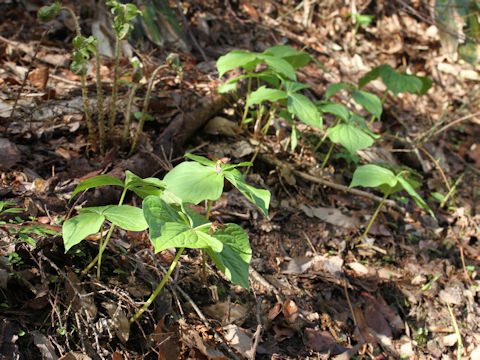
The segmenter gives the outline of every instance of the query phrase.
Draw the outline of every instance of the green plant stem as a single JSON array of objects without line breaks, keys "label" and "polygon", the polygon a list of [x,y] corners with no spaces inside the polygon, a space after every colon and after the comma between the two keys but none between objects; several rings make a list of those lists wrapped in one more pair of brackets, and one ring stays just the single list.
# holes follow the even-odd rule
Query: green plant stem
[{"label": "green plant stem", "polygon": [[327,153],[323,162],[319,170],[319,174],[321,174],[325,167],[330,157],[335,144],[332,142]]},{"label": "green plant stem", "polygon": [[361,242],[365,237],[369,231],[374,222],[386,199],[387,199],[391,192],[393,188],[389,188],[389,189],[385,194],[374,213],[367,227],[361,237],[355,242],[356,244]]},{"label": "green plant stem", "polygon": [[156,68],[153,73],[149,81],[146,96],[145,98],[140,120],[139,121],[136,133],[130,150],[129,155],[133,154],[136,147],[145,122],[146,114],[149,105],[154,79],[159,71],[169,66],[165,64]]},{"label": "green plant stem", "polygon": [[[86,75],[81,75],[82,98],[83,100],[85,113],[85,117],[91,145],[95,148],[96,144],[95,133],[89,107],[89,103],[86,85]],[[79,24],[78,19],[74,11],[68,7],[63,7],[60,9],[67,11],[73,19],[75,26],[76,36],[81,36],[81,29]]]},{"label": "green plant stem", "polygon": [[131,111],[135,94],[140,85],[141,84],[135,83],[130,90],[127,106],[125,119],[124,130],[123,134],[122,141],[125,145],[128,136],[130,123],[131,115]]},{"label": "green plant stem", "polygon": [[96,144],[95,131],[94,129],[89,106],[89,102],[88,97],[86,85],[86,76],[81,74],[80,79],[81,77],[82,97],[84,105],[85,117],[88,131],[89,135],[89,140],[93,148],[96,148]]},{"label": "green plant stem", "polygon": [[[207,284],[207,279],[206,260],[206,250],[204,249],[201,250],[202,254],[202,272],[204,283]],[[205,215],[206,219],[209,219],[211,211],[212,206],[213,204],[213,200],[208,200],[207,205],[206,213]]]},{"label": "green plant stem", "polygon": [[275,105],[271,110],[269,114],[269,116],[265,125],[263,129],[263,135],[265,136],[267,133],[269,129],[271,121],[279,106],[279,104],[275,104]]},{"label": "green plant stem", "polygon": [[246,97],[244,110],[241,122],[240,129],[243,129],[246,119],[248,112],[248,107],[249,109],[248,103],[251,92],[252,81],[252,77],[250,76],[248,80],[247,89],[247,93]]},{"label": "green plant stem", "polygon": [[[389,90],[387,89],[382,97],[381,101],[382,107],[383,108],[384,103],[386,100],[388,93]],[[373,126],[372,125],[376,119],[376,116],[373,115],[369,123],[369,126]]]},{"label": "green plant stem", "polygon": [[75,13],[71,8],[67,7],[62,7],[61,10],[63,10],[68,11],[74,22],[76,31],[76,36],[81,36],[81,29],[79,25],[78,19]]},{"label": "green plant stem", "polygon": [[446,205],[445,204],[449,198],[453,194],[454,194],[459,183],[462,179],[464,175],[464,173],[462,173],[458,179],[456,181],[442,201],[440,205],[440,208],[442,208]]},{"label": "green plant stem", "polygon": [[132,323],[138,319],[146,310],[153,302],[160,292],[178,263],[179,259],[183,252],[185,247],[180,248],[170,266],[167,272],[163,277],[160,283],[152,294],[142,307],[129,321]]},{"label": "green plant stem", "polygon": [[[95,258],[88,264],[86,268],[82,271],[81,276],[83,276],[98,262],[107,246],[112,234],[115,227],[115,226],[116,225],[112,224],[111,225],[103,243],[104,244],[101,243],[99,247],[99,251]],[[125,187],[122,193],[118,204],[119,206],[123,204],[124,198],[127,190]],[[97,269],[97,276],[99,280],[99,273]]]},{"label": "green plant stem", "polygon": [[101,56],[98,52],[97,48],[95,59],[96,57],[96,79],[97,97],[98,119],[99,141],[99,149],[101,154],[103,155],[105,146],[105,130],[104,119],[103,96],[103,92],[100,72]]},{"label": "green plant stem", "polygon": [[110,139],[112,139],[113,135],[113,131],[116,114],[116,106],[118,94],[118,70],[119,66],[120,48],[120,39],[116,35],[115,48],[115,54],[114,73],[112,89],[112,96],[110,110],[109,122],[109,126],[108,130]]},{"label": "green plant stem", "polygon": [[463,345],[461,334],[459,329],[458,324],[451,308],[448,302],[446,301],[447,308],[448,308],[457,339],[457,360],[461,360],[462,359]]},{"label": "green plant stem", "polygon": [[[319,172],[321,173],[326,165],[327,162],[330,156],[334,146],[334,145],[333,141],[330,146],[326,156],[320,168]],[[316,145],[313,151],[316,152],[320,146],[325,140],[328,135],[327,129],[324,135],[320,141],[319,144]],[[341,120],[342,119],[338,118],[333,126],[333,127],[337,126]]]},{"label": "green plant stem", "polygon": [[[100,255],[98,256],[97,269],[97,281],[101,280],[100,279],[100,275],[101,263],[102,256]],[[103,223],[100,229],[100,236],[99,249],[102,249],[103,245]]]},{"label": "green plant stem", "polygon": [[321,139],[314,148],[313,151],[315,153],[323,143],[326,139],[328,136],[328,132],[327,134],[328,127],[325,131],[325,132],[322,138]]}]

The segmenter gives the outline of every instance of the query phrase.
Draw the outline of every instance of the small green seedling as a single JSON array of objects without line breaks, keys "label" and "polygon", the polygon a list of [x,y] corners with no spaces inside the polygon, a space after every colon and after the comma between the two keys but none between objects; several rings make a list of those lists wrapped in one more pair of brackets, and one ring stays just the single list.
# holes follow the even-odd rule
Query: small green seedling
[{"label": "small green seedling", "polygon": [[115,55],[114,74],[112,92],[112,98],[110,107],[109,124],[109,134],[112,138],[114,124],[116,115],[116,111],[118,91],[118,80],[119,76],[118,73],[120,54],[120,41],[126,39],[133,28],[132,22],[134,18],[141,14],[140,10],[133,4],[122,4],[115,0],[109,0],[106,4],[112,7],[111,11],[114,15],[113,25],[113,29],[115,33]]},{"label": "small green seedling", "polygon": [[348,17],[352,17],[354,20],[354,35],[356,35],[357,34],[360,27],[360,26],[365,27],[367,27],[373,21],[374,17],[375,16],[371,15],[357,13],[351,14],[353,13],[349,13],[345,16]]},{"label": "small green seedling", "polygon": [[[96,262],[98,263],[97,274],[97,278],[100,278],[101,258],[116,225],[124,229],[134,231],[140,231],[145,230],[147,226],[141,209],[127,205],[122,205],[125,195],[128,190],[132,191],[142,198],[151,195],[159,195],[165,187],[164,183],[158,179],[154,178],[141,179],[127,169],[126,173],[125,182],[113,177],[106,175],[101,175],[84,181],[77,186],[72,195],[72,198],[81,191],[100,186],[113,185],[122,187],[123,189],[118,205],[111,205],[99,207],[95,207],[83,208],[79,210],[81,214],[67,220],[63,223],[62,230],[65,252],[79,243],[88,236],[100,232],[100,241],[99,252],[97,256],[85,269],[82,273],[86,273]],[[103,224],[106,219],[111,223],[111,225],[104,242],[103,235]]]},{"label": "small green seedling", "polygon": [[405,190],[415,202],[420,207],[428,211],[431,216],[435,217],[433,212],[427,204],[414,189],[420,185],[412,179],[405,176],[407,172],[401,171],[395,175],[392,171],[383,167],[373,164],[366,164],[368,165],[359,166],[354,172],[350,187],[360,186],[376,188],[380,189],[385,195],[375,211],[363,234],[357,242],[360,242],[367,234],[375,220],[383,204],[390,194],[403,190]]},{"label": "small green seedling", "polygon": [[[285,117],[292,125],[293,129],[292,133],[297,133],[292,119],[294,116],[306,124],[320,128],[322,127],[322,118],[312,102],[298,91],[310,87],[297,81],[295,70],[305,66],[314,60],[309,54],[297,50],[289,46],[281,45],[272,47],[260,53],[237,50],[220,57],[217,62],[217,66],[220,78],[227,72],[239,66],[247,73],[230,80],[219,88],[220,93],[236,90],[236,82],[242,79],[248,79],[246,101],[241,124],[246,124],[247,116],[250,106],[269,102],[273,104],[269,111],[264,133],[267,129],[271,119],[278,110],[286,109],[290,116]],[[261,129],[263,111],[258,111],[256,129]],[[266,70],[255,72],[256,66],[262,63],[266,65]],[[257,89],[253,92],[252,85],[253,78],[257,84]],[[261,82],[268,84],[259,86]]]}]

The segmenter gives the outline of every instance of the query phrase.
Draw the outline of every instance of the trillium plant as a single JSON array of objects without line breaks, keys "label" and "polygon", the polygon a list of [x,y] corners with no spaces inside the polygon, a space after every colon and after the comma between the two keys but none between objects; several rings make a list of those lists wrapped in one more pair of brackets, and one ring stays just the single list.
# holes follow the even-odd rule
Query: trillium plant
[{"label": "trillium plant", "polygon": [[350,187],[360,186],[376,188],[380,189],[384,194],[382,200],[379,204],[362,236],[358,240],[359,243],[367,234],[375,220],[385,201],[390,194],[403,190],[405,190],[415,202],[420,207],[428,211],[431,216],[435,217],[433,212],[427,204],[415,190],[420,184],[413,179],[408,177],[406,171],[401,171],[396,174],[389,169],[373,164],[366,164],[368,165],[359,166],[354,172]]},{"label": "trillium plant", "polygon": [[[246,73],[230,80],[218,89],[222,93],[235,90],[238,80],[248,79],[246,100],[242,120],[242,126],[246,123],[253,120],[253,118],[247,118],[251,106],[257,105],[255,129],[256,135],[262,127],[262,120],[265,113],[268,115],[263,128],[265,134],[273,116],[281,116],[292,125],[291,145],[293,150],[297,144],[298,132],[293,121],[294,117],[307,124],[318,128],[322,128],[322,118],[312,101],[299,91],[310,87],[297,81],[296,70],[307,65],[312,61],[317,62],[309,54],[285,45],[271,47],[261,53],[238,50],[232,51],[218,59],[217,66],[220,78],[229,71],[239,67]],[[265,69],[256,71],[259,64],[265,65]],[[266,111],[263,104],[267,102],[271,105]],[[262,83],[267,85],[258,85]]]},{"label": "trillium plant", "polygon": [[[63,226],[63,237],[66,251],[90,235],[100,231],[100,248],[97,263],[99,272],[103,252],[115,226],[128,230],[140,231],[148,228],[151,242],[157,252],[170,248],[178,248],[177,254],[161,282],[144,305],[129,321],[133,322],[139,318],[159,293],[175,268],[185,248],[200,249],[210,257],[218,269],[233,283],[249,289],[248,271],[252,253],[246,232],[238,225],[233,223],[221,224],[208,219],[212,203],[222,195],[225,179],[229,182],[257,207],[267,217],[270,198],[269,191],[256,188],[247,184],[238,167],[251,166],[251,163],[229,164],[224,159],[215,161],[199,156],[185,154],[191,161],[181,163],[168,172],[162,181],[155,178],[142,179],[127,170],[124,182],[105,174],[85,181],[77,186],[73,195],[90,188],[107,185],[122,186],[123,190],[119,204],[100,207],[83,208],[79,210],[80,214],[66,221]],[[125,194],[128,189],[143,198],[142,209],[122,204]],[[206,215],[200,214],[188,207],[189,204],[198,204],[207,201]],[[104,241],[102,229],[106,220],[112,223]]]},{"label": "trillium plant", "polygon": [[[359,79],[358,86],[340,82],[332,84],[326,89],[325,95],[325,99],[316,103],[317,108],[323,113],[330,113],[336,117],[334,125],[328,128],[323,139],[317,144],[316,148],[318,148],[328,135],[332,143],[322,165],[322,170],[325,165],[333,149],[334,144],[339,143],[352,155],[358,151],[370,147],[381,136],[373,133],[368,127],[377,119],[380,120],[383,110],[383,105],[389,92],[396,96],[400,93],[409,93],[419,95],[423,95],[432,87],[432,82],[431,78],[403,73],[395,70],[387,64],[383,64],[373,69],[369,72]],[[343,90],[348,90],[354,102],[362,107],[367,113],[372,114],[368,125],[366,119],[355,112],[350,110],[344,105],[330,100],[332,96]],[[380,77],[387,88],[381,100],[377,95],[362,90],[366,84]]]}]

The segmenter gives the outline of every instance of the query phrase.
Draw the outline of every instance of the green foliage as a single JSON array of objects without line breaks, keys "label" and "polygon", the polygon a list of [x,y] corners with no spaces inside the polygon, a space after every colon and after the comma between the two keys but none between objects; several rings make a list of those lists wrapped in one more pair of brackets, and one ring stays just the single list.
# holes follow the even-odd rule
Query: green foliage
[{"label": "green foliage", "polygon": [[10,213],[21,213],[25,210],[22,208],[9,208],[3,209],[7,206],[14,205],[15,203],[8,201],[0,201],[0,215],[2,215]]},{"label": "green foliage", "polygon": [[62,8],[62,6],[60,2],[56,2],[49,6],[45,6],[39,9],[38,14],[38,18],[43,22],[48,22],[53,20],[58,14]]},{"label": "green foliage", "polygon": [[267,190],[257,189],[245,183],[243,176],[235,167],[251,166],[251,163],[245,162],[238,164],[227,164],[219,160],[213,161],[203,157],[190,154],[184,155],[194,162],[184,162],[178,165],[167,174],[164,179],[168,190],[184,201],[197,204],[205,200],[217,200],[222,194],[225,179],[238,189],[247,199],[253,203],[267,216],[270,198],[270,194]]},{"label": "green foliage", "polygon": [[[72,197],[82,191],[101,186],[119,186],[124,188],[119,204],[96,207],[83,208],[79,210],[80,214],[64,222],[63,227],[63,237],[66,252],[87,237],[102,230],[102,224],[107,220],[112,224],[105,241],[100,247],[98,262],[100,264],[101,255],[115,226],[128,230],[141,231],[148,228],[151,241],[156,252],[173,247],[180,249],[168,273],[169,277],[184,248],[204,249],[210,256],[218,268],[233,283],[249,288],[248,271],[251,258],[251,250],[247,236],[244,230],[236,224],[218,224],[190,209],[186,205],[199,203],[206,200],[213,201],[218,199],[222,194],[225,179],[240,191],[247,199],[253,203],[267,216],[270,198],[270,192],[255,188],[245,183],[243,176],[236,167],[251,166],[251,163],[229,164],[220,160],[213,161],[203,157],[186,153],[186,157],[194,161],[180,163],[161,180],[154,178],[142,179],[131,172],[127,170],[124,182],[107,175],[102,175],[86,180],[78,185],[74,191]],[[122,204],[127,189],[144,198],[142,209]],[[165,283],[164,279],[152,295],[156,296]],[[143,313],[144,309],[135,315],[134,320]],[[151,303],[150,298],[146,306]]]},{"label": "green foliage", "polygon": [[395,175],[392,171],[383,167],[373,164],[368,164],[366,165],[360,166],[355,170],[350,187],[360,186],[378,188],[388,196],[388,195],[401,190],[405,190],[416,203],[420,207],[428,211],[431,216],[435,217],[432,211],[425,201],[419,196],[415,189],[419,184],[415,181],[404,176],[406,171],[402,171]]},{"label": "green foliage", "polygon": [[90,58],[91,54],[96,55],[96,46],[99,44],[96,38],[92,36],[86,38],[80,35],[75,37],[72,41],[74,48],[72,55],[72,62],[70,66],[72,73],[77,75],[84,76],[86,75],[88,68],[88,61]]},{"label": "green foliage", "polygon": [[[391,91],[395,96],[402,92],[407,92],[420,95],[425,94],[432,85],[432,81],[427,77],[422,77],[402,73],[395,71],[390,65],[384,64],[371,70],[360,79],[358,83],[358,88],[350,84],[344,83],[336,83],[332,84],[326,89],[325,96],[326,100],[328,100],[335,94],[343,90],[351,91],[353,100],[365,110],[372,115],[372,119],[380,119],[383,111],[383,101],[375,95],[365,91],[361,90],[365,85],[379,77],[381,78],[387,87],[387,91]],[[366,123],[364,118],[349,110],[344,105],[329,101],[325,101],[321,101],[316,104],[318,109],[322,112],[333,114],[340,120],[333,126],[327,130],[327,135],[333,143],[340,143],[352,154],[359,150],[366,148],[372,145],[380,136],[373,134]]]},{"label": "green foliage", "polygon": [[[257,122],[261,122],[262,117],[265,112],[269,114],[264,132],[268,129],[269,123],[272,117],[280,116],[287,119],[292,126],[291,144],[294,149],[296,145],[298,133],[293,122],[293,116],[307,124],[318,128],[322,128],[322,119],[314,104],[305,96],[298,92],[310,86],[298,82],[295,73],[296,69],[306,66],[313,60],[309,54],[297,50],[289,46],[282,45],[269,48],[262,53],[250,52],[238,50],[232,51],[218,59],[217,64],[220,78],[227,72],[238,67],[242,68],[246,73],[236,77],[219,87],[218,92],[223,93],[235,90],[237,82],[242,79],[248,79],[248,90],[242,125],[247,123],[247,114],[250,107],[256,105],[259,111],[252,111],[252,114],[256,114]],[[260,85],[254,91],[251,87],[252,79],[256,80],[259,85],[263,81],[267,85]],[[255,72],[256,66],[263,62],[267,68],[263,71]],[[263,104],[267,102],[271,104],[265,111]],[[286,110],[292,116],[284,116]]]},{"label": "green foliage", "polygon": [[399,72],[395,70],[388,64],[382,64],[369,72],[359,79],[358,88],[360,89],[373,80],[380,77],[388,89],[396,96],[400,93],[406,92],[419,95],[424,95],[431,87],[433,83],[431,79],[427,77],[423,77],[415,75],[411,75]]},{"label": "green foliage", "polygon": [[113,24],[113,28],[118,39],[121,40],[125,39],[133,28],[132,20],[136,17],[141,14],[140,10],[133,4],[129,3],[125,4],[120,3],[115,0],[110,0],[105,4],[112,7],[111,11],[114,16]]}]

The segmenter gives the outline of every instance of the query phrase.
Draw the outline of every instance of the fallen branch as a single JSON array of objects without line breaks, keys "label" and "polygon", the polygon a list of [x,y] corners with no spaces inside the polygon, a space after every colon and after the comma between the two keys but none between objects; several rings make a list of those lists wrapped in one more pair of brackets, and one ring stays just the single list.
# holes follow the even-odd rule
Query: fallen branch
[{"label": "fallen branch", "polygon": [[[381,202],[383,198],[361,190],[350,188],[346,186],[322,179],[322,178],[310,175],[304,172],[294,169],[292,165],[281,161],[273,157],[262,154],[258,156],[262,161],[279,168],[288,170],[290,172],[308,181],[316,183],[333,188],[338,190],[367,198],[377,202]],[[406,210],[398,205],[395,201],[388,199],[384,203],[405,215]]]}]

